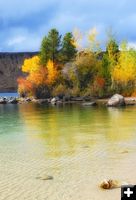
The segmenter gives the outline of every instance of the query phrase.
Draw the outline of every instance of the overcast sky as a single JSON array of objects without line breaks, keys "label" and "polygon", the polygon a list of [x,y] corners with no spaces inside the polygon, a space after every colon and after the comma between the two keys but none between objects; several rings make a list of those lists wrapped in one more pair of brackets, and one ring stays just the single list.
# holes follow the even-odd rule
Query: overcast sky
[{"label": "overcast sky", "polygon": [[9,0],[0,0],[0,51],[38,51],[42,37],[52,28],[56,28],[63,34],[68,31],[72,31],[74,28],[78,28],[82,31],[85,32],[91,28],[96,27],[99,33],[99,38],[102,42],[106,41],[104,36],[107,29],[111,26],[119,42],[122,39],[127,39],[130,44],[135,45],[136,43],[136,0],[74,0]]}]

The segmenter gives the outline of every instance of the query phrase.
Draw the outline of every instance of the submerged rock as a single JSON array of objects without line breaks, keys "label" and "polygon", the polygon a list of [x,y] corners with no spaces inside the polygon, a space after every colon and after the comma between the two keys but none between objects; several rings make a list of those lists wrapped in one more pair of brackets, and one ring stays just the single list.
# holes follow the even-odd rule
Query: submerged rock
[{"label": "submerged rock", "polygon": [[125,100],[123,96],[118,94],[116,94],[112,96],[109,100],[107,104],[107,106],[113,107],[124,106],[126,105]]},{"label": "submerged rock", "polygon": [[125,150],[121,152],[121,154],[125,154],[130,152],[127,150]]},{"label": "submerged rock", "polygon": [[81,104],[84,106],[96,106],[98,104],[95,102],[86,102]]},{"label": "submerged rock", "polygon": [[53,180],[53,176],[45,175],[41,176],[37,176],[36,179],[45,180]]},{"label": "submerged rock", "polygon": [[87,148],[88,150],[89,146],[85,145],[87,146],[84,146],[82,147],[86,149]]}]

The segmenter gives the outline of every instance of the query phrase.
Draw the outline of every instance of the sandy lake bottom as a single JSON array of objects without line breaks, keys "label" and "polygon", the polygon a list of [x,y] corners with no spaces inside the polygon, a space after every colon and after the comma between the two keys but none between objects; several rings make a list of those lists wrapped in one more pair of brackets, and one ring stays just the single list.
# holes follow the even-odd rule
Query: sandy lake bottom
[{"label": "sandy lake bottom", "polygon": [[[78,105],[67,105],[58,107],[34,105],[30,104],[22,105],[0,105],[0,200],[120,200],[120,188],[111,190],[103,190],[99,188],[99,183],[104,179],[115,179],[129,183],[136,184],[136,106],[128,107],[120,109],[114,108],[93,108],[89,107],[85,108]],[[52,180],[41,180],[48,176],[52,176]]]}]

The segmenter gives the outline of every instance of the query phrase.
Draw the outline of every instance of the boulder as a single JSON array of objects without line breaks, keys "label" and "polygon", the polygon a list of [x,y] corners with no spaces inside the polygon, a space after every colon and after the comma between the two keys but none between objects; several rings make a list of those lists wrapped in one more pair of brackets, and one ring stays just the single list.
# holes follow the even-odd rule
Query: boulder
[{"label": "boulder", "polygon": [[55,105],[60,99],[58,98],[60,97],[55,97],[51,99],[51,104]]},{"label": "boulder", "polygon": [[15,98],[10,98],[8,101],[8,103],[15,104],[19,103],[17,102],[19,101]]},{"label": "boulder", "polygon": [[32,99],[28,97],[26,98],[25,99],[26,102],[31,102],[32,100]]},{"label": "boulder", "polygon": [[7,102],[7,98],[3,97],[5,98],[0,98],[0,104],[6,104]]},{"label": "boulder", "polygon": [[113,107],[124,106],[126,105],[125,100],[123,96],[119,94],[116,94],[112,96],[108,101],[107,106]]}]

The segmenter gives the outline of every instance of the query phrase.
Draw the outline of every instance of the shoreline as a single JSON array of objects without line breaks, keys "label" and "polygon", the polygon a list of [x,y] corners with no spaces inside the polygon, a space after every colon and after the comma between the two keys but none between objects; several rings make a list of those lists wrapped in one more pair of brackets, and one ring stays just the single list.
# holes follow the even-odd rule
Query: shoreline
[{"label": "shoreline", "polygon": [[[62,99],[57,97],[42,99],[37,99],[33,97],[19,98],[21,97],[1,97],[0,95],[0,104],[20,104],[31,103],[38,104],[57,105],[74,104],[80,104],[87,107],[96,106],[107,106],[108,100],[111,98],[100,98],[102,99],[95,97],[97,98],[91,97],[87,98],[81,97],[72,97],[68,99]],[[136,97],[124,97],[125,105],[126,106],[135,106],[136,104]]]}]

